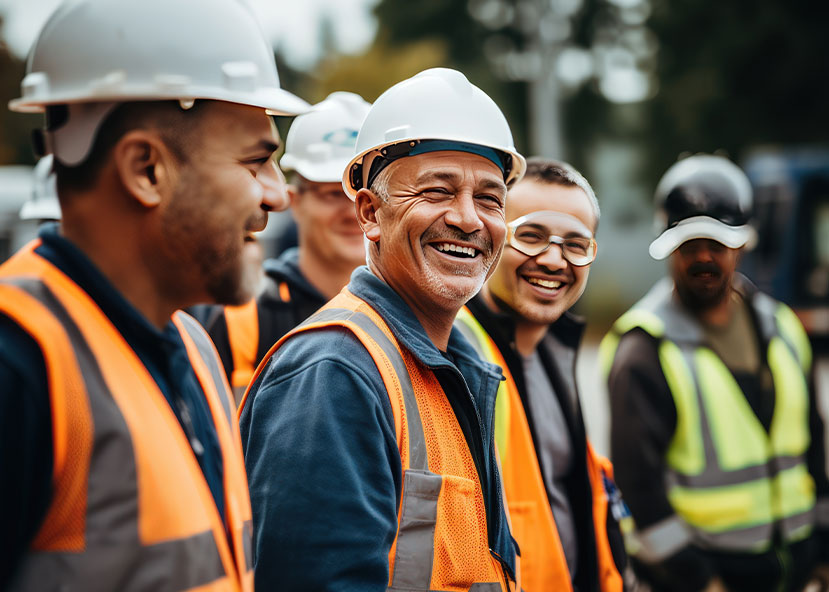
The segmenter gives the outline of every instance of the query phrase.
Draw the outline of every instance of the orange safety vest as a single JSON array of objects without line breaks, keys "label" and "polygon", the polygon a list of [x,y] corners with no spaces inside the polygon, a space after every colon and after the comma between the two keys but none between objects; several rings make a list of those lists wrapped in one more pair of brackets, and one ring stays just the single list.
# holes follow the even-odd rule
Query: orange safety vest
[{"label": "orange safety vest", "polygon": [[[225,306],[224,312],[229,344],[233,365],[233,370],[230,377],[230,382],[237,404],[239,402],[254,374],[257,364],[257,356],[259,349],[259,327],[258,304],[257,299],[253,298],[245,304],[237,306]],[[283,281],[278,283],[278,295],[282,302],[290,302],[291,298],[290,290],[287,283]]]},{"label": "orange safety vest", "polygon": [[[538,592],[552,590],[573,591],[572,582],[546,490],[530,429],[518,389],[503,357],[495,343],[481,328],[481,333],[486,334],[486,343],[480,343],[474,330],[464,332],[486,360],[501,367],[506,379],[498,396],[506,396],[506,401],[496,404],[496,414],[504,412],[507,421],[504,434],[499,434],[498,445],[505,491],[512,527],[512,533],[521,550],[521,576],[523,589],[527,592]],[[613,469],[609,460],[597,454],[588,440],[587,447],[587,468],[591,486],[593,500],[592,507],[601,592],[622,592],[623,580],[614,561],[607,533],[606,523],[609,506],[604,480],[613,478]],[[457,322],[467,323],[470,316],[477,323],[470,311],[465,307]]]},{"label": "orange safety vest", "polygon": [[40,241],[33,241],[0,267],[0,311],[21,326],[39,345],[47,368],[52,421],[53,451],[52,499],[44,520],[20,566],[11,589],[25,591],[68,589],[80,590],[240,592],[253,590],[251,512],[238,427],[234,420],[228,386],[213,344],[195,320],[180,311],[173,318],[210,408],[222,454],[226,518],[221,516],[186,436],[162,392],[136,354],[88,294],[52,264],[34,252]]},{"label": "orange safety vest", "polygon": [[[382,378],[390,400],[403,472],[403,488],[398,504],[398,531],[390,549],[388,590],[412,592],[440,590],[486,592],[510,590],[510,581],[497,556],[489,551],[485,504],[478,474],[463,433],[454,414],[452,407],[434,373],[423,365],[407,350],[401,347],[386,323],[374,309],[364,301],[344,289],[333,300],[275,344],[258,367],[252,383],[256,381],[272,354],[291,336],[300,332],[334,326],[347,328],[361,341],[373,358]],[[247,399],[248,390],[239,409],[240,415]]]}]

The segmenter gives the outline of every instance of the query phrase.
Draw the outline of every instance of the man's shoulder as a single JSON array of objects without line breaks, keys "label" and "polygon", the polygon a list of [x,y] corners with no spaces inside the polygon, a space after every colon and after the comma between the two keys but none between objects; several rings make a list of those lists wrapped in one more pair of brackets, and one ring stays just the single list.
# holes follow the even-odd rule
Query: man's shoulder
[{"label": "man's shoulder", "polygon": [[330,372],[352,373],[372,378],[380,375],[370,353],[355,334],[344,325],[330,325],[323,327],[299,330],[289,336],[274,353],[268,371],[271,376],[265,379],[278,380],[303,371],[310,370],[318,371],[319,367],[323,366]]}]

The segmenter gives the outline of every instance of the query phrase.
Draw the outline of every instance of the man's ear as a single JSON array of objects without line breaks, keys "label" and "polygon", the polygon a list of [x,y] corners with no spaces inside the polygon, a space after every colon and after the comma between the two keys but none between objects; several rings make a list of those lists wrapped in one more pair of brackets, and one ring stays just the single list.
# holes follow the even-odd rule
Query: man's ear
[{"label": "man's ear", "polygon": [[158,206],[166,195],[172,191],[175,181],[175,158],[156,132],[151,130],[132,130],[124,135],[117,143],[114,150],[114,159],[119,178],[127,192],[143,206],[149,208]]},{"label": "man's ear", "polygon": [[369,189],[363,188],[358,191],[355,197],[355,211],[358,222],[368,240],[377,243],[380,239],[380,228],[377,217],[377,213],[383,201]]},{"label": "man's ear", "polygon": [[301,193],[298,188],[295,184],[286,184],[286,191],[289,198],[290,207],[293,209],[301,198]]}]

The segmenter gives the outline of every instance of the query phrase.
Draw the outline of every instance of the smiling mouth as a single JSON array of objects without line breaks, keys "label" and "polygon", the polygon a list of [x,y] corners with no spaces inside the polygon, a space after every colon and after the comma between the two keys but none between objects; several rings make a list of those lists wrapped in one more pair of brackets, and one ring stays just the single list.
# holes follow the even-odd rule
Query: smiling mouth
[{"label": "smiling mouth", "polygon": [[532,277],[530,278],[525,278],[528,283],[544,288],[549,289],[556,289],[562,286],[562,281],[542,279]]},{"label": "smiling mouth", "polygon": [[437,245],[433,245],[435,249],[443,253],[460,258],[475,258],[479,253],[479,251],[473,247],[465,247],[449,243],[438,243]]}]

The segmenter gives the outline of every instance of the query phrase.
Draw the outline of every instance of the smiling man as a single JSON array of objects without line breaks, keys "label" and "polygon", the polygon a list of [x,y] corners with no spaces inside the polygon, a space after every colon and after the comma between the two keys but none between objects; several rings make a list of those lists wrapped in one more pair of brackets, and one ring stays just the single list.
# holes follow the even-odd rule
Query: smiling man
[{"label": "smiling man", "polygon": [[504,212],[507,186],[522,176],[525,162],[513,147],[509,126],[494,102],[457,71],[434,68],[393,86],[377,99],[360,130],[355,156],[344,172],[344,190],[355,201],[356,217],[368,241],[368,266],[356,269],[347,287],[316,314],[280,342],[243,400],[240,418],[254,509],[256,584],[257,590],[349,590],[362,592],[398,590],[515,590],[517,558],[507,524],[491,430],[500,370],[482,361],[451,323],[460,308],[480,289],[501,253],[506,231]]},{"label": "smiling man", "polygon": [[40,145],[52,154],[62,219],[0,266],[0,483],[0,499],[8,510],[0,521],[0,590],[252,590],[251,513],[238,430],[232,417],[232,403],[216,352],[194,319],[177,310],[201,302],[239,304],[252,296],[262,255],[250,237],[265,227],[268,210],[286,208],[272,155],[279,142],[269,113],[297,113],[308,105],[280,88],[273,53],[248,8],[234,0],[148,0],[139,4],[99,0],[74,0],[60,5],[42,30],[30,54],[20,97],[10,103],[12,110],[46,112]]},{"label": "smiling man", "polygon": [[286,139],[286,150],[280,162],[283,169],[291,175],[291,184],[287,187],[293,218],[296,222],[299,245],[264,263],[256,298],[240,306],[213,307],[205,325],[218,350],[238,402],[248,385],[256,367],[274,343],[337,294],[348,282],[352,271],[366,260],[364,236],[356,218],[353,204],[342,189],[342,173],[353,156],[358,132],[370,106],[358,94],[336,91],[293,122]]},{"label": "smiling man", "polygon": [[522,588],[527,592],[551,590],[582,590],[621,591],[624,552],[618,525],[608,506],[612,473],[607,460],[595,454],[587,440],[575,382],[575,361],[584,323],[567,311],[578,301],[586,286],[590,265],[598,252],[594,236],[599,219],[599,206],[593,191],[584,177],[565,163],[535,158],[528,160],[526,176],[509,191],[506,212],[508,223],[507,246],[496,268],[479,295],[459,314],[457,324],[486,359],[503,367],[506,376],[496,404],[495,431],[514,536],[521,549]]},{"label": "smiling man", "polygon": [[816,406],[809,342],[801,325],[790,308],[763,294],[736,270],[742,248],[752,244],[755,232],[749,224],[753,196],[748,179],[740,169],[721,156],[698,155],[681,160],[666,172],[656,189],[657,220],[664,232],[649,246],[653,259],[669,259],[670,275],[616,322],[600,349],[608,378],[611,412],[611,447],[618,481],[637,526],[631,541],[633,566],[655,591],[801,591],[818,563],[822,581],[826,580],[829,492],[824,459],[824,427]]}]

